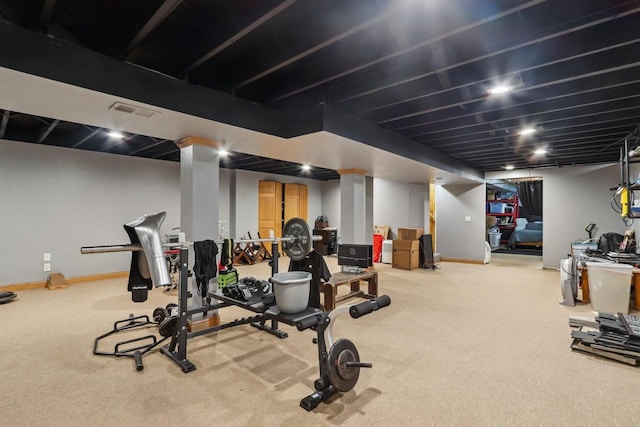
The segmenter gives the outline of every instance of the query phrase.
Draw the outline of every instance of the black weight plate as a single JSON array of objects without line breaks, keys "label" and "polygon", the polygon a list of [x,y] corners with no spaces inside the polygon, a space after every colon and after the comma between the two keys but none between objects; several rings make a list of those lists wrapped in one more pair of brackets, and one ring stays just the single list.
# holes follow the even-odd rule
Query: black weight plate
[{"label": "black weight plate", "polygon": [[298,261],[303,259],[313,250],[312,232],[307,222],[300,218],[291,218],[284,226],[282,234],[284,239],[294,238],[294,241],[289,241],[283,240],[282,243],[284,251],[291,260]]},{"label": "black weight plate", "polygon": [[171,316],[162,321],[159,326],[159,332],[161,336],[166,337],[170,337],[174,336],[176,332],[177,326],[178,316]]},{"label": "black weight plate", "polygon": [[154,309],[153,314],[152,316],[154,321],[160,323],[169,316],[169,315],[168,311],[164,308],[160,307],[158,307]]},{"label": "black weight plate", "polygon": [[171,315],[173,310],[174,309],[178,307],[178,305],[174,303],[170,303],[166,305],[166,310],[168,311],[169,315]]},{"label": "black weight plate", "polygon": [[358,362],[360,361],[358,352],[354,344],[349,339],[339,339],[330,347],[327,363],[327,370],[330,383],[339,391],[346,392],[352,389],[358,381],[359,375],[360,367],[347,367],[346,362]]}]

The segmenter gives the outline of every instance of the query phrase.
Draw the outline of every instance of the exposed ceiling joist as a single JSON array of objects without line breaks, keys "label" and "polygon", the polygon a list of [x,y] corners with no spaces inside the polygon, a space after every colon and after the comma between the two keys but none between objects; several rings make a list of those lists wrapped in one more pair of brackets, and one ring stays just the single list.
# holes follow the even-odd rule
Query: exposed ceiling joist
[{"label": "exposed ceiling joist", "polygon": [[10,114],[11,114],[10,111],[6,110],[3,113],[1,122],[0,123],[0,139],[4,138]]},{"label": "exposed ceiling joist", "polygon": [[56,119],[47,126],[42,132],[38,138],[36,142],[40,144],[45,141],[49,134],[53,131],[60,121]]},{"label": "exposed ceiling joist", "polygon": [[215,56],[257,28],[270,19],[277,15],[297,1],[298,0],[286,0],[252,23],[239,32],[235,34],[220,45],[210,51],[195,61],[182,72],[186,74],[208,61]]},{"label": "exposed ceiling joist", "polygon": [[39,20],[39,24],[42,30],[46,33],[48,33],[48,29],[54,9],[56,4],[56,0],[44,0],[42,8],[40,13]]},{"label": "exposed ceiling joist", "polygon": [[387,18],[392,12],[390,11],[354,27],[335,36],[300,53],[286,60],[279,63],[260,73],[255,75],[244,81],[234,86],[233,91],[241,88],[281,69],[331,45],[335,44],[339,41],[344,39]]},{"label": "exposed ceiling joist", "polygon": [[100,128],[96,128],[72,146],[72,148],[78,148],[81,146],[90,139],[92,138],[102,130],[104,129]]},{"label": "exposed ceiling joist", "polygon": [[408,48],[400,50],[380,58],[352,68],[322,79],[298,89],[289,92],[269,100],[270,103],[274,103],[314,88],[340,78],[372,66],[389,60],[404,54],[406,54],[436,42],[472,29],[499,19],[505,16],[520,12],[528,8],[547,1],[548,0],[533,0],[526,3],[472,23],[455,29],[428,40],[416,44]]},{"label": "exposed ceiling joist", "polygon": [[124,51],[126,57],[137,48],[136,47],[168,17],[184,0],[165,0],[164,2],[156,11],[152,16],[138,32],[127,45]]}]

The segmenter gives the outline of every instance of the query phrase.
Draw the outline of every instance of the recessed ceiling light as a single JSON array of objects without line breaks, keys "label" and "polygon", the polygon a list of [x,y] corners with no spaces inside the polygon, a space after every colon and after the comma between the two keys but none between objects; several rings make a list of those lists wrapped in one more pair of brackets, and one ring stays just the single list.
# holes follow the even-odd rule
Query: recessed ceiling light
[{"label": "recessed ceiling light", "polygon": [[497,95],[507,93],[514,89],[513,88],[513,87],[509,85],[498,85],[488,89],[487,92],[492,95]]},{"label": "recessed ceiling light", "polygon": [[544,148],[539,148],[541,149],[536,149],[534,152],[535,155],[540,155],[548,153],[546,152],[548,151]]},{"label": "recessed ceiling light", "polygon": [[311,166],[306,164],[302,165],[302,170],[305,171],[309,171],[311,170]]},{"label": "recessed ceiling light", "polygon": [[122,139],[124,138],[124,134],[120,133],[122,132],[114,131],[110,131],[106,134],[110,137],[115,138]]},{"label": "recessed ceiling light", "polygon": [[512,165],[506,165],[505,168],[507,170],[513,170],[515,167]]},{"label": "recessed ceiling light", "polygon": [[229,151],[225,149],[219,149],[218,152],[219,156],[224,157],[228,156],[229,155]]},{"label": "recessed ceiling light", "polygon": [[536,131],[536,129],[532,127],[525,127],[519,131],[519,135],[524,136],[526,136],[534,134]]}]

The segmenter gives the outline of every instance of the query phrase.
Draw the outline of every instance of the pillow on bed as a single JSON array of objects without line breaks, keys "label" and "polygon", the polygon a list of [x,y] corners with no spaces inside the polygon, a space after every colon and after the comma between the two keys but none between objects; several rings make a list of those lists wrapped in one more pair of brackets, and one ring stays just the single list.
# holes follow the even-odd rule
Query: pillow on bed
[{"label": "pillow on bed", "polygon": [[515,225],[515,230],[521,230],[526,228],[526,225],[528,222],[526,218],[517,218],[515,219],[516,227]]},{"label": "pillow on bed", "polygon": [[525,229],[532,230],[542,230],[543,228],[543,222],[528,222],[525,227]]}]

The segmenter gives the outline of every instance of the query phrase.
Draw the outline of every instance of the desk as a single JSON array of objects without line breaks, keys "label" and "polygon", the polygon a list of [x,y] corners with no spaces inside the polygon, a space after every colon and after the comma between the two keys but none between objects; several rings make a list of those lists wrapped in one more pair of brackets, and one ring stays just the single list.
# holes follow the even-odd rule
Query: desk
[{"label": "desk", "polygon": [[[585,304],[590,302],[588,278],[588,269],[582,265],[577,268],[581,271],[580,284],[582,288],[582,300]],[[635,290],[635,299],[634,306],[636,310],[640,310],[640,295],[639,286],[636,286],[636,282],[640,286],[640,269],[636,268],[633,268],[632,273],[631,286],[633,286]]]},{"label": "desk", "polygon": [[[324,310],[328,311],[335,308],[336,303],[347,299],[356,297],[372,299],[378,296],[378,277],[376,271],[365,271],[365,272],[354,274],[340,272],[332,275],[331,279],[323,285],[322,290],[324,294]],[[343,285],[347,284],[351,285],[350,293],[337,297],[337,287]],[[359,288],[362,281],[367,282],[367,294]]]}]

